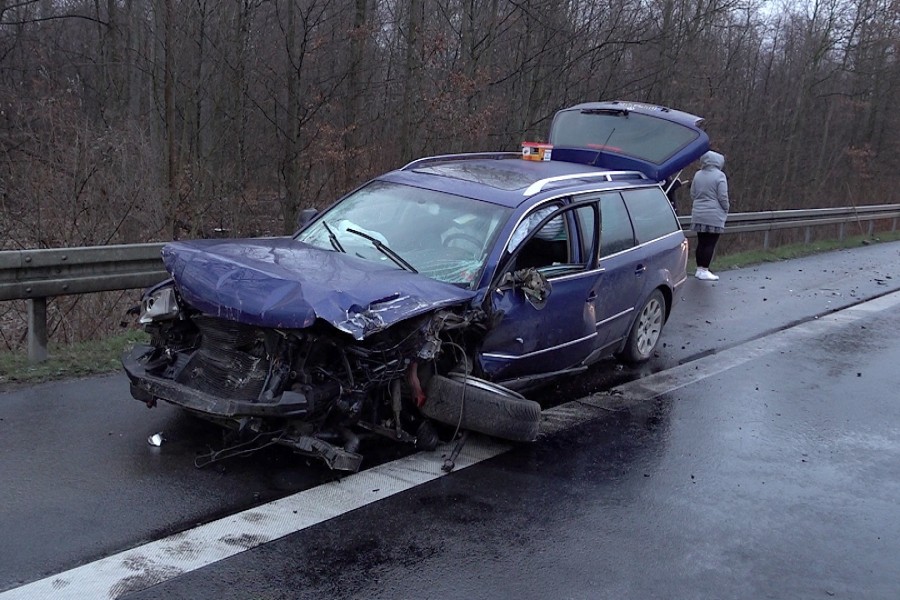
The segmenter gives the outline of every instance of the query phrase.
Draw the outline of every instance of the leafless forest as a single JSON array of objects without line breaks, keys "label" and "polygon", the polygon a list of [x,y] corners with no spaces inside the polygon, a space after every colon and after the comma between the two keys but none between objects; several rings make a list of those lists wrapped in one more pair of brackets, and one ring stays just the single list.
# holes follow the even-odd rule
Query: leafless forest
[{"label": "leafless forest", "polygon": [[[292,231],[299,208],[324,205],[371,176],[423,155],[461,151],[517,149],[521,140],[541,140],[556,109],[587,100],[630,99],[667,105],[705,116],[714,147],[726,155],[735,211],[897,202],[900,159],[900,1],[889,0],[645,0],[0,0],[0,249],[90,245],[194,237],[276,234]],[[53,331],[65,339],[79,336],[68,325],[74,299],[57,307]],[[22,330],[5,326],[0,348],[20,345]]]}]

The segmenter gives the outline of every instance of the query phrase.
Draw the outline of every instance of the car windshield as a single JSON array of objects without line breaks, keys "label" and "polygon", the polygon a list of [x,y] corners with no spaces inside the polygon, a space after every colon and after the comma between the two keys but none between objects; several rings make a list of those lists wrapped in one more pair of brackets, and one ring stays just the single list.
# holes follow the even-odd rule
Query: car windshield
[{"label": "car windshield", "polygon": [[556,117],[552,126],[551,141],[555,146],[591,148],[633,157],[656,164],[661,164],[698,137],[698,132],[686,126],[659,118],[625,110],[604,109],[562,110]]},{"label": "car windshield", "polygon": [[511,209],[465,197],[383,181],[375,181],[349,195],[318,218],[296,236],[297,240],[325,249],[344,252],[369,260],[396,263],[405,263],[421,274],[437,280],[470,288],[478,281],[492,243],[502,224],[508,219]]}]

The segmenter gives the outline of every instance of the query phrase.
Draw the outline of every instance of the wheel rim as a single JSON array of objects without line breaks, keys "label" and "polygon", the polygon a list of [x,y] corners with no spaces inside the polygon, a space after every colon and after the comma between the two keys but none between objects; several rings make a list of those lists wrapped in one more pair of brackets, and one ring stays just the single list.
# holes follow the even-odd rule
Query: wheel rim
[{"label": "wheel rim", "polygon": [[650,299],[641,312],[638,323],[638,334],[636,340],[637,349],[641,355],[646,357],[652,352],[656,345],[661,333],[663,312],[661,303],[655,298]]}]

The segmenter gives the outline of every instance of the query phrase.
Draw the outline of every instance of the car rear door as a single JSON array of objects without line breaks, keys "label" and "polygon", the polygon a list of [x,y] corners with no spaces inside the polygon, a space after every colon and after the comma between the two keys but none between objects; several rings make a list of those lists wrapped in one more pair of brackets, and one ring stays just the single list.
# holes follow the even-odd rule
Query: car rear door
[{"label": "car rear door", "polygon": [[[597,340],[598,348],[609,346],[627,335],[636,305],[641,299],[645,283],[646,255],[643,248],[637,245],[631,220],[621,193],[617,191],[599,193],[598,198],[602,222],[599,264],[601,272],[597,295],[594,301],[595,308]],[[581,210],[579,216],[581,230],[591,228],[592,213]]]},{"label": "car rear door", "polygon": [[[652,289],[662,285],[674,288],[676,282],[683,279],[686,257],[683,234],[666,196],[657,185],[616,191],[602,192],[598,196],[602,221],[599,265],[601,273],[595,305],[598,347],[614,350],[620,341],[628,335],[636,314]],[[579,225],[582,230],[591,228],[592,213],[578,210]]]},{"label": "car rear door", "polygon": [[644,286],[641,301],[648,296],[652,289],[663,286],[673,289],[684,280],[687,260],[687,243],[671,204],[663,191],[657,186],[623,190],[622,195],[634,228],[635,236],[644,270]]}]

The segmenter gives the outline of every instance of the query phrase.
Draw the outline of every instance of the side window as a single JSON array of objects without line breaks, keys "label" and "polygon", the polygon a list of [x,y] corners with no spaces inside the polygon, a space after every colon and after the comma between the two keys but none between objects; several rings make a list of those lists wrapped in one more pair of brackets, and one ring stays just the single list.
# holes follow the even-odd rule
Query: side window
[{"label": "side window", "polygon": [[639,243],[644,243],[667,235],[681,229],[674,214],[672,207],[663,191],[658,188],[643,188],[645,189],[627,190],[622,192],[629,215],[630,214],[636,236]]},{"label": "side window", "polygon": [[[576,210],[578,220],[581,248],[581,256],[587,258],[591,250],[594,234],[594,221],[595,211],[589,206],[582,206]],[[582,197],[575,200],[584,200],[593,199],[596,203],[597,197]],[[603,218],[601,215],[601,227]]]},{"label": "side window", "polygon": [[621,194],[617,192],[601,194],[601,237],[600,254],[601,258],[632,248],[635,244],[634,233],[630,219],[623,200]]},{"label": "side window", "polygon": [[563,213],[547,222],[539,229],[535,230],[539,223],[562,205],[543,206],[524,218],[511,237],[508,252],[517,252],[517,255],[509,270],[518,270],[532,267],[545,270],[551,267],[571,265],[573,260],[570,245],[570,240],[568,212]]}]

